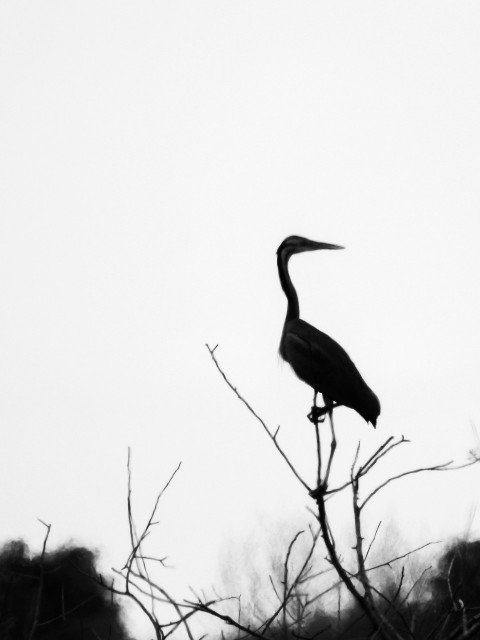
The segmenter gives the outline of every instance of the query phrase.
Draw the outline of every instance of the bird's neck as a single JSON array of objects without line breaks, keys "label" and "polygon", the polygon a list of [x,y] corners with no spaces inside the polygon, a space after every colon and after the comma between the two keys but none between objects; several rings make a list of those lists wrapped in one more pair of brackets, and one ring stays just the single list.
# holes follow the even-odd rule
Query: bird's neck
[{"label": "bird's neck", "polygon": [[288,302],[286,322],[300,318],[298,297],[290,277],[288,270],[288,261],[290,256],[284,253],[280,253],[277,257],[277,262],[280,281],[283,290],[287,298]]}]

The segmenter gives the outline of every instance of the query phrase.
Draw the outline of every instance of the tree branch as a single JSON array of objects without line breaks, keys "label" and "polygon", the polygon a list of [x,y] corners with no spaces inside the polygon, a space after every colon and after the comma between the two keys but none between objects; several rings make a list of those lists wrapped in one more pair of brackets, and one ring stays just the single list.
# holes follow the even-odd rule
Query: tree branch
[{"label": "tree branch", "polygon": [[271,431],[263,420],[255,411],[251,406],[238,391],[229,380],[221,368],[216,358],[214,353],[218,345],[212,349],[207,343],[206,346],[216,367],[227,384],[237,397],[247,408],[250,412],[257,420],[261,425],[272,441],[274,445],[282,456],[297,479],[304,487],[308,492],[312,491],[308,485],[302,478],[290,461],[288,457],[280,446],[277,440],[278,428],[274,434]]}]

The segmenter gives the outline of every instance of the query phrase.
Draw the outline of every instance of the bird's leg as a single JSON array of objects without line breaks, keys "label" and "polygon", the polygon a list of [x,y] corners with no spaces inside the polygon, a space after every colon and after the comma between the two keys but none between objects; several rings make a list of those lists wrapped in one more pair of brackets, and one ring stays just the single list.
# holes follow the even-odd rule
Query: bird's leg
[{"label": "bird's leg", "polygon": [[322,407],[318,407],[316,404],[316,398],[310,412],[307,417],[313,424],[322,423],[324,422],[326,414],[330,414],[333,409],[341,404],[330,401]]},{"label": "bird's leg", "polygon": [[[333,404],[328,412],[331,431],[331,442],[330,453],[323,485],[326,489],[327,487],[332,463],[337,444],[334,427],[333,416]],[[327,404],[327,398],[324,397],[325,406]]]},{"label": "bird's leg", "polygon": [[324,422],[326,413],[327,412],[325,407],[317,407],[317,396],[318,392],[314,391],[313,405],[312,406],[311,411],[307,416],[310,421],[317,426],[319,422]]},{"label": "bird's leg", "polygon": [[308,417],[310,421],[315,422],[316,415],[319,408],[317,406],[317,396],[318,392],[314,390],[313,403],[310,414],[308,414]]},{"label": "bird's leg", "polygon": [[321,473],[322,469],[321,450],[321,445],[319,425],[319,421],[316,416],[317,406],[317,393],[315,390],[313,400],[312,413],[315,417],[315,419],[310,418],[315,425],[315,429],[317,450],[317,490],[321,491],[322,487]]},{"label": "bird's leg", "polygon": [[[337,444],[334,427],[333,416],[333,409],[340,404],[332,401],[327,396],[323,395],[324,407],[318,407],[316,403],[317,395],[315,391],[314,396],[312,411],[308,418],[315,424],[318,463],[317,470],[317,487],[309,494],[316,500],[325,493],[328,487],[328,483],[333,459]],[[320,434],[319,423],[325,420],[319,420],[319,414],[324,416],[328,413],[331,430],[331,439],[330,452],[325,475],[322,481],[321,441]]]}]

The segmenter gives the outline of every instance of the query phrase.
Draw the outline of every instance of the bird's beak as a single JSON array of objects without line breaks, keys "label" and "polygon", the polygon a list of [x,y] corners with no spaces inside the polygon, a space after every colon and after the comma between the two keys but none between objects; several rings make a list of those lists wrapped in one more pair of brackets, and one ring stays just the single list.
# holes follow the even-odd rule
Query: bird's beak
[{"label": "bird's beak", "polygon": [[327,243],[321,242],[311,241],[311,245],[310,250],[337,250],[344,249],[345,247],[338,245]]}]

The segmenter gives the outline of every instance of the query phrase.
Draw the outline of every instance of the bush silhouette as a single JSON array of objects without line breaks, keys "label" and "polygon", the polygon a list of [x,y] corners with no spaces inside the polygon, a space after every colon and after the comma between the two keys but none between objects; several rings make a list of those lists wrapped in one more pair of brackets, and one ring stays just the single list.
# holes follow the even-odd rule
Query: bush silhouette
[{"label": "bush silhouette", "polygon": [[[130,640],[121,619],[119,605],[93,578],[96,574],[94,552],[82,547],[69,546],[46,554],[42,560],[41,554],[31,556],[27,545],[21,540],[14,540],[4,545],[0,552],[0,639],[5,640],[85,640],[90,639]],[[37,600],[39,604],[37,620],[35,625],[35,612]]]}]

